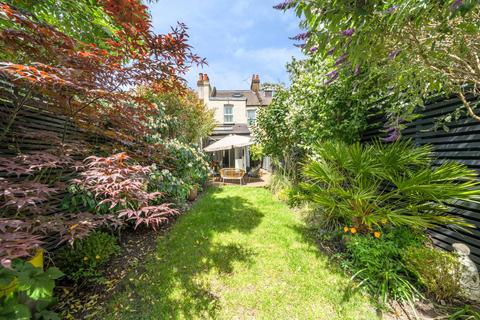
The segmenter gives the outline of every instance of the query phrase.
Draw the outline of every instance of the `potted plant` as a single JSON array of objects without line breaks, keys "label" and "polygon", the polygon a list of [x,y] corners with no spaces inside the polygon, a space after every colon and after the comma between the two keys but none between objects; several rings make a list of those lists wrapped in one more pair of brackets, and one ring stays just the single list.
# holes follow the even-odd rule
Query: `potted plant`
[{"label": "potted plant", "polygon": [[198,190],[199,188],[198,184],[194,184],[190,190],[187,198],[189,201],[193,201],[197,198],[198,194]]}]

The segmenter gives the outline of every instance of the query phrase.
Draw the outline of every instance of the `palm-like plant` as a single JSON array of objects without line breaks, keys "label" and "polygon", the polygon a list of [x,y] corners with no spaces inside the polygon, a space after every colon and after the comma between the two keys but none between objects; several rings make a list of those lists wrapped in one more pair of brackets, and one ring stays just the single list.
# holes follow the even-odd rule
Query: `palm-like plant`
[{"label": "palm-like plant", "polygon": [[457,162],[446,162],[434,169],[431,165],[431,147],[427,146],[415,147],[411,141],[398,141],[391,144],[383,144],[378,141],[368,145],[355,144],[349,145],[339,142],[327,142],[317,145],[314,149],[314,154],[303,168],[305,181],[301,186],[305,193],[306,199],[320,205],[326,214],[338,221],[356,226],[359,231],[368,232],[374,227],[378,227],[388,224],[415,227],[430,228],[440,225],[449,225],[462,228],[471,226],[461,218],[447,213],[447,205],[457,201],[478,201],[480,197],[476,172]]}]

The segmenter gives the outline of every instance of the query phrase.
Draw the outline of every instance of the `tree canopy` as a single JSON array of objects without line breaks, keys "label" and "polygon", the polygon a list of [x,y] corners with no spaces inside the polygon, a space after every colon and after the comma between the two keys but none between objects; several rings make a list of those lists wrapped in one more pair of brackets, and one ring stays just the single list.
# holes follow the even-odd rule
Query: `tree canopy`
[{"label": "tree canopy", "polygon": [[416,105],[430,95],[437,93],[455,93],[459,95],[471,116],[480,120],[465,97],[467,92],[477,93],[480,79],[479,38],[480,30],[478,1],[473,0],[435,1],[345,1],[322,0],[308,1],[294,0],[282,3],[276,7],[283,10],[292,9],[302,18],[301,25],[307,30],[293,39],[304,42],[300,44],[310,55],[319,56],[325,59],[332,57],[329,67],[328,81],[333,82],[348,71],[356,73],[368,73],[370,78],[382,77],[385,91],[398,96],[403,94],[403,98],[392,104],[390,110],[400,118],[412,113],[412,105]]}]

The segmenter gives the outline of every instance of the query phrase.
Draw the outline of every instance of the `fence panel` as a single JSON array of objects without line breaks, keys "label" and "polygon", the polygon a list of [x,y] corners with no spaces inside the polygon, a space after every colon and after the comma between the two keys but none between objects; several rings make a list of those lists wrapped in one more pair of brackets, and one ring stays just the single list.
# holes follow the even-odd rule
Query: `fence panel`
[{"label": "fence panel", "polygon": [[[435,159],[432,165],[437,166],[446,161],[457,161],[464,164],[480,173],[480,123],[465,115],[448,125],[448,132],[442,129],[432,130],[438,118],[447,114],[462,106],[462,102],[457,98],[440,98],[426,104],[424,108],[418,111],[421,116],[407,125],[402,132],[402,139],[411,139],[418,145],[433,145]],[[476,204],[458,202],[450,207],[450,213],[463,217],[478,228],[471,230],[471,233],[459,231],[453,231],[446,228],[438,228],[429,232],[435,245],[447,250],[452,250],[452,243],[461,242],[467,244],[471,250],[471,259],[480,267],[480,205]],[[380,113],[375,113],[369,117],[369,125],[362,137],[362,142],[367,143],[373,139],[386,137],[386,133],[384,129],[385,117]],[[467,98],[472,102],[476,102],[475,98],[471,96]]]},{"label": "fence panel", "polygon": [[[33,93],[27,94],[28,90],[17,87],[6,81],[0,80],[0,157],[12,157],[22,154],[28,154],[45,151],[58,145],[65,133],[63,143],[71,145],[80,141],[92,144],[106,143],[105,139],[89,134],[71,122],[67,117],[59,115],[51,110],[56,110],[53,102],[38,94]],[[58,192],[41,205],[46,207],[45,215],[53,214],[69,215],[60,207],[66,192]],[[66,182],[76,175],[73,168],[55,168],[49,169],[49,173],[56,176],[58,181]],[[0,171],[0,178],[15,182],[26,179],[25,175],[9,175],[4,171]],[[56,243],[58,235],[53,234],[45,238],[48,248],[52,248]],[[75,160],[82,160],[86,155],[74,154],[70,156]],[[21,109],[18,103],[24,99]],[[0,199],[1,208],[3,199]]]}]

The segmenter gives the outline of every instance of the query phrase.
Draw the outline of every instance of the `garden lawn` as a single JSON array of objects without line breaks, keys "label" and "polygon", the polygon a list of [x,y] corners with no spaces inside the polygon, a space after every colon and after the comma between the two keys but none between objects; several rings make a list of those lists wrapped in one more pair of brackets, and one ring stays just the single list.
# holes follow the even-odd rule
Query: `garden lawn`
[{"label": "garden lawn", "polygon": [[159,239],[157,250],[145,267],[140,276],[131,276],[122,292],[117,293],[110,302],[103,318],[110,319],[330,319],[376,319],[375,311],[364,296],[349,289],[351,283],[348,278],[328,262],[327,258],[319,252],[313,241],[308,237],[301,219],[284,204],[275,199],[267,189],[236,186],[209,189],[187,214],[181,217],[167,234]]}]

